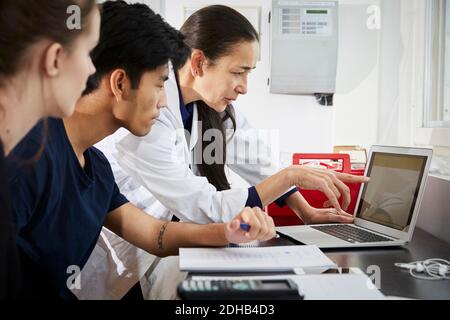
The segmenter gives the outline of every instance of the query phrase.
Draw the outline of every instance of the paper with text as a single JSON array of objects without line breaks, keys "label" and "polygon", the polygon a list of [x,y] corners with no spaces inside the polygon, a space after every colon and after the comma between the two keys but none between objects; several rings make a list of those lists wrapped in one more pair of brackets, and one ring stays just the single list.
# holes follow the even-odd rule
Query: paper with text
[{"label": "paper with text", "polygon": [[336,266],[327,256],[323,254],[317,246],[310,245],[306,246],[287,246],[259,247],[213,248],[180,248],[180,271],[230,272],[260,272],[283,271],[291,271],[295,268],[331,268]]}]

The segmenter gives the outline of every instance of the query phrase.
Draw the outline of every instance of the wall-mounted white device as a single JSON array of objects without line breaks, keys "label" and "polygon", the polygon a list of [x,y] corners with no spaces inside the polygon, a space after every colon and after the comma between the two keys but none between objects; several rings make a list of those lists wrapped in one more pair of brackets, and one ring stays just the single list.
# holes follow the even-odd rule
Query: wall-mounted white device
[{"label": "wall-mounted white device", "polygon": [[338,36],[338,1],[308,1],[286,0],[273,0],[270,20],[271,28],[271,73],[269,81],[270,92],[285,94],[328,94],[332,95],[335,91],[336,72],[337,68]]}]

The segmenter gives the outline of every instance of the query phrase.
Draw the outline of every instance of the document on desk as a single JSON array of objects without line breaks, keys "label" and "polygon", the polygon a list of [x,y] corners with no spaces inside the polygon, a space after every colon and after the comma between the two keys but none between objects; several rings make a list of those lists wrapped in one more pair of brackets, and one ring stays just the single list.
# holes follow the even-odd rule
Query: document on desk
[{"label": "document on desk", "polygon": [[270,280],[290,279],[296,283],[300,294],[303,295],[305,300],[381,300],[386,298],[374,285],[368,276],[364,274],[323,274],[321,275],[285,275],[263,276],[228,276],[224,277],[214,276],[192,276],[192,280]]},{"label": "document on desk", "polygon": [[179,253],[180,259],[180,271],[186,271],[217,272],[262,272],[291,271],[297,268],[307,269],[326,268],[333,268],[337,266],[316,246],[312,245],[307,245],[303,246],[284,246],[262,247],[246,247],[224,248],[181,248]]}]

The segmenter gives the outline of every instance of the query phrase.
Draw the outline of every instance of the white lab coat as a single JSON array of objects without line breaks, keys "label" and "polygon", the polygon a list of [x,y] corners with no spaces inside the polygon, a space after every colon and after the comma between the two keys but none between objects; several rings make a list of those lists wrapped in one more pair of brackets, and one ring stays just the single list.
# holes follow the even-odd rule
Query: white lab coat
[{"label": "white lab coat", "polygon": [[[161,110],[161,114],[146,137],[138,137],[121,130],[96,146],[103,151],[111,163],[117,184],[121,192],[133,203],[155,217],[161,219],[170,220],[174,214],[182,221],[203,223],[228,221],[241,212],[245,205],[248,197],[248,188],[233,188],[220,192],[203,177],[199,176],[195,165],[197,148],[202,148],[197,143],[199,139],[199,125],[196,105],[194,105],[192,126],[190,140],[186,137],[180,110],[179,96],[175,76],[172,70],[165,85],[168,107]],[[104,228],[94,251],[82,272],[82,289],[73,292],[80,298],[112,299],[121,298],[155,261],[155,257],[140,250],[110,232]],[[267,136],[258,134],[243,115],[235,108],[237,127],[236,134],[227,136],[227,166],[251,185],[255,185],[278,170],[278,149],[271,150]],[[233,124],[228,119],[224,127],[231,129]],[[275,148],[279,141],[274,141]],[[242,148],[236,150],[237,145]]]}]

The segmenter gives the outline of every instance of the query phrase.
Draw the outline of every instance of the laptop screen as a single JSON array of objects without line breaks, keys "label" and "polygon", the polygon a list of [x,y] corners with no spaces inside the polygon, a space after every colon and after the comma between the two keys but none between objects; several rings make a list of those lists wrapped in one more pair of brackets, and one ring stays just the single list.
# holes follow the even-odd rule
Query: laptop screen
[{"label": "laptop screen", "polygon": [[367,175],[371,178],[370,182],[364,185],[356,217],[399,230],[408,231],[414,210],[420,187],[427,159],[427,156],[385,153],[379,152],[373,152],[368,168]]}]

